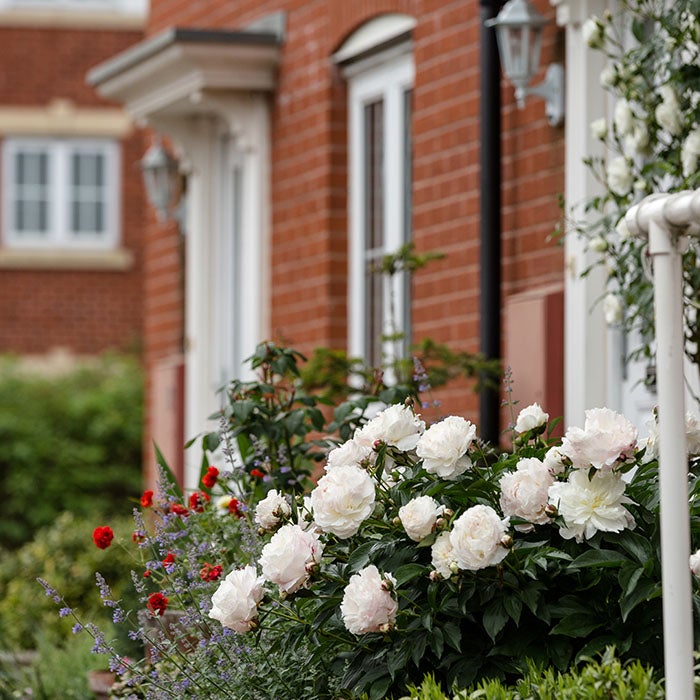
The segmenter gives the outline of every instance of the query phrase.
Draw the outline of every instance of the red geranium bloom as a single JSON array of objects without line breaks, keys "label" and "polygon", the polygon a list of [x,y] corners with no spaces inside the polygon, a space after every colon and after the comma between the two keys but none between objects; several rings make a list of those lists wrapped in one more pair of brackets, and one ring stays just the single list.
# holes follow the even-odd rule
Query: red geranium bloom
[{"label": "red geranium bloom", "polygon": [[216,484],[219,474],[219,470],[214,466],[209,466],[206,472],[202,478],[202,483],[205,487],[210,489]]},{"label": "red geranium bloom", "polygon": [[176,555],[172,552],[168,552],[166,556],[162,561],[163,566],[166,567],[170,564],[174,563],[176,558]]},{"label": "red geranium bloom", "polygon": [[101,549],[105,549],[109,547],[114,537],[114,533],[111,527],[107,526],[102,526],[94,529],[93,534],[93,540],[96,546]]},{"label": "red geranium bloom", "polygon": [[147,490],[143,492],[140,500],[141,506],[145,508],[151,507],[153,504],[153,497],[154,493],[153,490]]},{"label": "red geranium bloom", "polygon": [[184,505],[177,503],[173,503],[170,507],[170,512],[178,515],[185,516],[190,515],[187,509]]},{"label": "red geranium bloom", "polygon": [[243,516],[240,506],[240,502],[236,498],[232,498],[228,505],[229,514],[230,513],[239,518]]},{"label": "red geranium bloom", "polygon": [[151,610],[153,614],[162,616],[167,608],[168,604],[168,598],[161,592],[151,593],[148,599],[147,607]]},{"label": "red geranium bloom", "polygon": [[143,577],[146,578],[150,577],[151,575],[151,571],[148,569],[147,568],[144,572]]},{"label": "red geranium bloom", "polygon": [[215,581],[219,579],[222,574],[223,570],[222,565],[212,565],[206,562],[204,566],[200,572],[200,576],[203,581]]},{"label": "red geranium bloom", "polygon": [[262,478],[266,475],[260,470],[256,468],[255,468],[251,470],[250,475],[257,478]]},{"label": "red geranium bloom", "polygon": [[204,492],[195,492],[190,495],[189,500],[189,505],[191,510],[198,512],[203,512],[206,505],[210,500],[209,495]]}]

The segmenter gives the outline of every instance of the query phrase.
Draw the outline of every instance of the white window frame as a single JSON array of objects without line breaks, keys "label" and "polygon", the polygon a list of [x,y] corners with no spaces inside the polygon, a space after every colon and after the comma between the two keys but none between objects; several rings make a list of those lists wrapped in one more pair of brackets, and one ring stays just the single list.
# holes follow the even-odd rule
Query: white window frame
[{"label": "white window frame", "polygon": [[[120,149],[115,141],[106,139],[64,139],[9,137],[3,141],[2,167],[3,201],[3,245],[9,248],[36,249],[105,250],[116,249],[120,239],[120,206],[121,174]],[[44,151],[49,157],[48,207],[49,227],[47,232],[35,233],[16,230],[14,224],[14,204],[16,200],[15,157],[19,152]],[[104,157],[104,230],[98,235],[84,235],[72,230],[70,206],[71,189],[70,170],[72,155],[82,152],[98,153]]]},{"label": "white window frame", "polygon": [[82,11],[100,11],[142,15],[146,13],[148,6],[148,0],[0,0],[0,11],[12,9],[40,9]]},{"label": "white window frame", "polygon": [[[410,239],[410,221],[406,221],[405,201],[406,173],[411,163],[405,164],[405,129],[411,127],[405,123],[405,92],[413,88],[415,72],[410,43],[407,42],[348,66],[344,71],[348,81],[349,107],[349,186],[350,194],[349,227],[350,233],[349,248],[350,264],[348,294],[349,317],[348,342],[351,356],[366,357],[367,340],[366,331],[367,287],[365,274],[367,259],[365,244],[365,147],[364,108],[380,98],[383,102],[383,123],[384,143],[382,180],[384,209],[382,213],[383,237],[383,251],[376,251],[375,259],[396,251]],[[399,273],[391,281],[385,277],[383,283],[383,334],[389,336],[398,333],[405,333],[404,345],[410,341],[410,301],[405,273]],[[391,363],[401,352],[396,342],[387,341],[382,346],[383,362]],[[390,306],[392,297],[394,301],[393,326]]]}]

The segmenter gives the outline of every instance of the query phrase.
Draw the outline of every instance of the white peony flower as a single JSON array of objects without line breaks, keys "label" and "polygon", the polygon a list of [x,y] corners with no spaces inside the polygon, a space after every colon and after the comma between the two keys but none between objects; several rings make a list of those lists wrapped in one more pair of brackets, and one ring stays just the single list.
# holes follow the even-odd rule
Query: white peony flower
[{"label": "white peony flower", "polygon": [[508,518],[501,519],[494,509],[488,506],[479,504],[468,509],[454,522],[450,537],[450,542],[453,548],[455,561],[460,569],[467,570],[477,570],[496,565],[504,559],[509,552],[501,543],[508,530]]},{"label": "white peony flower", "polygon": [[689,561],[689,565],[691,573],[696,577],[700,577],[700,549],[693,554],[690,555]]},{"label": "white peony flower", "polygon": [[698,417],[687,411],[685,420],[686,425],[687,448],[689,456],[700,456],[700,421]]},{"label": "white peony flower", "polygon": [[425,429],[425,423],[407,406],[403,404],[395,404],[383,410],[356,432],[354,438],[360,445],[369,447],[371,449],[376,441],[382,441],[403,451],[408,451],[414,449],[421,435]]},{"label": "white peony flower", "polygon": [[602,48],[605,42],[605,30],[601,21],[596,17],[592,17],[585,20],[581,28],[582,36],[586,44],[592,49]]},{"label": "white peony flower", "polygon": [[617,82],[618,78],[614,65],[608,64],[602,69],[599,81],[601,86],[604,88],[609,88],[614,86]]},{"label": "white peony flower", "polygon": [[[548,490],[554,482],[554,476],[541,460],[534,458],[520,459],[517,465],[516,471],[504,474],[500,481],[501,494],[500,501],[501,508],[505,516],[514,516],[525,520],[533,524],[546,524],[551,520],[545,513],[545,509],[548,504]],[[522,531],[530,531],[533,526],[515,526]]]},{"label": "white peony flower", "polygon": [[632,133],[634,126],[634,118],[632,110],[628,101],[624,99],[619,99],[616,103],[614,113],[614,122],[617,133],[622,136]]},{"label": "white peony flower", "polygon": [[586,411],[584,429],[573,427],[568,428],[559,449],[562,454],[570,459],[574,467],[584,469],[592,467],[604,471],[611,471],[617,465],[633,456],[637,440],[637,430],[632,423],[623,416],[607,408],[594,408]]},{"label": "white peony flower", "polygon": [[430,426],[420,438],[416,448],[416,455],[423,460],[423,467],[428,473],[435,474],[444,479],[454,480],[468,469],[472,463],[467,452],[476,435],[476,427],[470,422],[459,416],[449,416],[443,420]]},{"label": "white peony flower", "polygon": [[[659,427],[656,414],[655,412],[651,419],[646,422],[648,433],[647,438],[640,443],[640,448],[645,446],[644,462],[648,462],[658,458],[659,454]],[[685,418],[685,425],[688,456],[696,456],[700,455],[700,421],[696,416],[687,411]]]},{"label": "white peony flower", "polygon": [[358,465],[365,459],[369,458],[373,454],[371,446],[365,445],[353,440],[348,440],[343,444],[335,448],[328,453],[327,462],[324,470],[329,471],[337,466],[350,465]]},{"label": "white peony flower", "polygon": [[417,542],[428,536],[432,531],[439,516],[444,509],[436,500],[429,496],[419,496],[400,508],[398,514],[400,520],[409,538]]},{"label": "white peony flower", "polygon": [[219,621],[222,625],[239,633],[247,632],[253,627],[258,614],[257,606],[264,596],[263,577],[257,575],[255,567],[249,565],[241,569],[235,570],[229,573],[212,596],[212,608],[209,613],[209,617]]},{"label": "white peony flower", "polygon": [[289,594],[298,590],[309,578],[309,567],[320,562],[323,551],[323,545],[315,532],[302,529],[299,525],[287,524],[277,531],[263,548],[260,558],[260,563],[263,577],[267,580],[278,585],[280,592]]},{"label": "white peony flower", "polygon": [[291,508],[284,496],[273,489],[268,492],[265,498],[260,501],[256,507],[254,519],[257,524],[262,528],[266,530],[270,530],[275,528],[283,517],[288,517],[291,513]]},{"label": "white peony flower", "polygon": [[353,536],[359,530],[360,524],[370,516],[373,511],[375,502],[375,488],[373,480],[365,470],[353,465],[337,466],[323,476],[310,494],[315,523],[322,531],[332,533],[343,539]]},{"label": "white peony flower", "polygon": [[452,567],[456,564],[453,548],[450,539],[450,533],[446,531],[439,534],[432,546],[431,551],[431,563],[434,568],[442,578],[449,579],[453,573]]},{"label": "white peony flower", "polygon": [[565,456],[562,454],[557,446],[553,446],[546,452],[543,463],[552,475],[557,475],[564,471],[565,467]]},{"label": "white peony flower", "polygon": [[682,173],[684,177],[689,177],[697,172],[698,160],[700,156],[700,128],[698,127],[692,130],[683,143],[681,150]]},{"label": "white peony flower", "polygon": [[682,117],[678,100],[675,92],[671,86],[667,84],[660,87],[659,91],[662,97],[662,102],[656,107],[655,114],[656,120],[661,127],[672,135],[678,135],[682,128]]},{"label": "white peony flower", "polygon": [[550,415],[543,410],[538,403],[533,403],[520,411],[514,428],[517,433],[522,433],[539,428],[546,425]]},{"label": "white peony flower", "polygon": [[549,489],[549,502],[556,507],[565,524],[559,533],[566,539],[575,538],[577,542],[589,539],[598,531],[609,532],[619,532],[626,528],[633,528],[635,524],[634,519],[624,506],[634,502],[624,495],[625,483],[620,474],[612,473],[597,473],[589,480],[587,472],[582,469],[571,473],[567,482],[555,482]]},{"label": "white peony flower", "polygon": [[353,634],[358,635],[374,632],[387,631],[394,622],[398,608],[397,603],[387,588],[395,585],[395,579],[387,573],[383,579],[375,565],[371,565],[351,576],[348,584],[345,589],[340,608],[342,618],[346,628]]},{"label": "white peony flower", "polygon": [[613,158],[608,167],[608,173],[607,180],[609,188],[619,196],[623,196],[629,193],[633,183],[633,174],[625,157],[623,156],[618,156]]},{"label": "white peony flower", "polygon": [[591,122],[591,132],[593,137],[599,140],[605,140],[607,133],[607,121],[603,116]]},{"label": "white peony flower", "polygon": [[612,326],[620,323],[623,318],[623,305],[620,295],[613,293],[607,293],[604,299],[603,306],[604,316],[607,324]]}]

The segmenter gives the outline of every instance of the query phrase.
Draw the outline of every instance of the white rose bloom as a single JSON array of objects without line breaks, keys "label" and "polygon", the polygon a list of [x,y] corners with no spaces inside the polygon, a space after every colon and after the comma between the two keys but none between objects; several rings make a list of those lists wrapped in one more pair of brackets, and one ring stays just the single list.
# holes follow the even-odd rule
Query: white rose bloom
[{"label": "white rose bloom", "polygon": [[365,470],[353,465],[345,465],[334,468],[322,477],[310,495],[315,523],[322,531],[334,534],[342,539],[348,538],[357,533],[362,522],[368,518],[373,511],[375,502],[375,488],[373,480]]},{"label": "white rose bloom", "polygon": [[601,48],[605,42],[605,30],[600,20],[594,16],[585,20],[581,28],[583,38],[586,44],[591,48]]},{"label": "white rose bloom", "polygon": [[615,69],[613,65],[607,64],[603,69],[600,76],[600,84],[603,88],[607,88],[612,87],[616,84],[617,80],[617,74]]},{"label": "white rose bloom", "polygon": [[655,114],[656,120],[660,126],[672,135],[678,135],[682,128],[682,122],[679,102],[675,92],[669,84],[661,86],[659,90],[662,97],[662,102],[656,107]]},{"label": "white rose bloom", "polygon": [[626,99],[619,99],[615,105],[614,116],[614,122],[617,133],[622,136],[632,133],[634,126],[634,120],[633,113],[629,104]]},{"label": "white rose bloom", "polygon": [[248,632],[254,624],[258,614],[257,606],[264,596],[264,578],[258,575],[254,566],[246,566],[245,568],[232,571],[221,582],[217,590],[212,597],[212,608],[209,613],[209,617],[219,621],[222,625],[239,633]]},{"label": "white rose bloom", "polygon": [[688,177],[697,172],[698,160],[700,156],[700,128],[696,127],[688,136],[683,143],[681,150],[681,157],[683,176]]},{"label": "white rose bloom", "polygon": [[335,448],[328,453],[327,462],[324,470],[329,471],[337,466],[350,465],[359,465],[363,460],[368,458],[373,454],[371,446],[361,444],[354,440],[348,440],[343,444]]},{"label": "white rose bloom", "polygon": [[[514,516],[528,521],[533,524],[546,524],[551,520],[544,512],[548,502],[548,492],[550,487],[554,482],[554,476],[541,460],[534,458],[526,458],[518,461],[516,471],[504,474],[500,481],[501,494],[500,501],[501,508],[505,516]],[[522,531],[530,531],[533,526],[515,526]]]},{"label": "white rose bloom", "polygon": [[607,133],[607,122],[606,118],[602,117],[591,122],[591,132],[594,138],[601,140],[605,140]]},{"label": "white rose bloom", "polygon": [[620,474],[612,473],[596,473],[590,481],[587,472],[582,469],[571,473],[567,482],[556,482],[549,488],[549,502],[557,508],[566,525],[559,532],[566,539],[575,538],[577,542],[589,539],[598,531],[609,532],[619,532],[626,528],[633,528],[635,524],[634,519],[623,505],[634,502],[624,495],[625,483]]},{"label": "white rose bloom", "polygon": [[607,324],[612,326],[620,323],[623,318],[623,307],[621,298],[618,294],[612,293],[608,293],[604,299],[603,306],[604,316]]},{"label": "white rose bloom", "polygon": [[509,552],[500,542],[507,533],[508,525],[508,518],[501,519],[493,508],[479,504],[468,509],[454,522],[450,537],[450,542],[453,548],[455,561],[460,569],[473,571],[496,565],[502,561]]},{"label": "white rose bloom", "polygon": [[549,418],[549,414],[543,411],[538,403],[533,403],[520,411],[514,428],[517,433],[521,433],[545,426]]},{"label": "white rose bloom", "polygon": [[557,446],[554,446],[549,449],[544,458],[543,463],[553,476],[562,473],[565,468],[565,458],[562,454]]},{"label": "white rose bloom", "polygon": [[256,507],[254,519],[257,524],[262,528],[266,530],[274,529],[279,523],[282,517],[291,515],[291,507],[283,495],[273,489],[268,492],[265,498],[260,501]]},{"label": "white rose bloom", "polygon": [[700,577],[700,549],[693,554],[689,557],[689,566],[692,573],[695,577]]},{"label": "white rose bloom", "polygon": [[444,508],[436,500],[429,496],[419,496],[400,508],[398,514],[400,520],[408,536],[414,541],[419,542],[431,533],[439,516],[442,512]]},{"label": "white rose bloom", "polygon": [[621,241],[628,239],[632,235],[626,223],[624,215],[618,222],[615,227],[615,229]]},{"label": "white rose bloom", "polygon": [[403,451],[409,451],[415,448],[420,436],[425,429],[425,423],[407,406],[403,404],[395,404],[383,410],[356,432],[354,438],[360,445],[367,446],[371,449],[376,441],[380,440]]},{"label": "white rose bloom", "polygon": [[468,469],[472,463],[467,452],[476,435],[476,427],[470,422],[459,416],[449,416],[441,421],[430,426],[420,438],[416,448],[416,455],[423,460],[423,467],[427,472],[448,480],[454,480]]},{"label": "white rose bloom", "polygon": [[323,551],[323,545],[315,532],[302,529],[299,525],[287,524],[278,530],[263,548],[260,558],[260,563],[263,577],[267,580],[278,585],[281,593],[292,593],[298,590],[309,578],[308,566],[320,562]]},{"label": "white rose bloom", "polygon": [[594,408],[586,411],[584,429],[573,427],[568,428],[562,441],[560,452],[571,460],[573,467],[584,469],[594,467],[602,471],[611,471],[620,462],[624,462],[634,455],[638,434],[633,424],[623,416],[607,408]]},{"label": "white rose bloom", "polygon": [[649,137],[646,125],[642,122],[638,122],[634,127],[633,131],[625,137],[625,151],[628,153],[637,154],[641,154],[645,152],[649,143]]},{"label": "white rose bloom", "polygon": [[431,563],[433,567],[442,578],[448,579],[453,575],[452,566],[456,564],[452,545],[450,539],[450,533],[446,531],[439,534],[432,546],[431,551]]},{"label": "white rose bloom", "polygon": [[613,158],[608,167],[608,172],[607,181],[610,189],[619,196],[623,196],[629,193],[633,183],[633,174],[624,155]]},{"label": "white rose bloom", "polygon": [[608,248],[608,244],[606,240],[601,236],[596,236],[589,240],[588,246],[590,250],[596,252],[601,253],[605,252]]},{"label": "white rose bloom", "polygon": [[389,574],[383,579],[375,565],[371,565],[351,576],[348,584],[345,589],[340,608],[342,618],[346,628],[353,634],[360,635],[372,632],[386,631],[394,623],[398,607],[397,602],[386,588],[384,581],[395,584],[395,580]]}]

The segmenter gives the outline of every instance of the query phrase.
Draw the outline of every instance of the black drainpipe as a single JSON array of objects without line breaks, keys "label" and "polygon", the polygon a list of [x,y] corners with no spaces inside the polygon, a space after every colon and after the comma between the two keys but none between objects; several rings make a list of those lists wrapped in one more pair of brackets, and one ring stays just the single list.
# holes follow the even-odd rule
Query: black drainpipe
[{"label": "black drainpipe", "polygon": [[[500,64],[495,30],[486,26],[485,22],[498,14],[501,3],[497,0],[480,0],[480,134],[481,140],[480,203],[480,352],[486,359],[498,359],[501,354],[501,119]],[[483,440],[494,445],[498,443],[500,432],[500,396],[499,387],[482,387],[480,394],[480,435]]]}]

